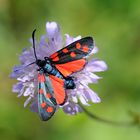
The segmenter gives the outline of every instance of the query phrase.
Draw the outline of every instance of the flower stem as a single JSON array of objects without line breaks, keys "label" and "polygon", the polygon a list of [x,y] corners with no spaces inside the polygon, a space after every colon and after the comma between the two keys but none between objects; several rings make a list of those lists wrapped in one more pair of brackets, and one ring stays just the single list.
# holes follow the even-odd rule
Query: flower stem
[{"label": "flower stem", "polygon": [[97,120],[95,121],[106,123],[111,125],[122,126],[127,126],[125,127],[129,126],[133,126],[136,125],[140,123],[140,116],[136,114],[133,115],[134,117],[132,121],[124,122],[123,121],[121,122],[113,121],[102,118],[94,114],[89,111],[84,107],[80,104],[81,107],[86,114],[88,116],[92,119]]}]

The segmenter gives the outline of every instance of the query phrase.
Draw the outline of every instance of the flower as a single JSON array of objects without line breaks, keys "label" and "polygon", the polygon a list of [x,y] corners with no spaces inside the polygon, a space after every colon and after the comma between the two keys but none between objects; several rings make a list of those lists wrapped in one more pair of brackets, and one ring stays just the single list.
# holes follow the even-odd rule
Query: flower
[{"label": "flower", "polygon": [[[68,97],[68,99],[64,105],[62,106],[58,106],[58,108],[62,108],[65,113],[72,115],[79,113],[77,112],[82,112],[82,110],[79,104],[78,103],[78,99],[83,105],[90,106],[89,101],[93,102],[94,103],[98,103],[101,101],[97,94],[92,90],[89,88],[88,84],[91,83],[97,83],[99,79],[102,79],[94,73],[104,71],[107,69],[107,65],[104,61],[97,59],[93,58],[88,61],[88,63],[84,69],[71,75],[74,77],[74,81],[77,87],[73,90],[66,90],[66,93]],[[31,102],[30,106],[31,110],[38,113],[37,98],[37,65],[35,64],[31,65],[27,65],[35,61],[34,53],[33,51],[33,47],[29,47],[31,48],[28,51],[27,49],[23,49],[22,53],[19,57],[19,61],[21,62],[21,65],[15,66],[12,71],[11,78],[14,78],[18,80],[18,83],[13,86],[13,92],[17,93],[18,98],[19,97],[23,96],[27,96],[27,98],[24,104],[24,108],[25,107]],[[47,33],[41,37],[39,42],[36,42],[36,49],[37,57],[40,59],[44,59],[44,57],[48,57],[53,53],[57,51],[63,47],[81,38],[81,36],[76,37],[76,38],[72,37],[67,34],[65,34],[66,39],[63,41],[60,30],[59,25],[55,22],[47,22],[46,25],[46,31]],[[94,43],[94,48],[93,50],[88,57],[93,54],[94,54],[98,52],[98,48],[97,48]]]}]

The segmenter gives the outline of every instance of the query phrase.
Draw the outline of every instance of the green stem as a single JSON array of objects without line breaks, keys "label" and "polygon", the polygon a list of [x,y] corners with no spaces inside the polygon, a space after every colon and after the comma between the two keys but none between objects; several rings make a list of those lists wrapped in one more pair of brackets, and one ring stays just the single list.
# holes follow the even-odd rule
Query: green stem
[{"label": "green stem", "polygon": [[95,121],[106,123],[111,125],[122,126],[132,126],[138,124],[138,122],[135,118],[131,121],[125,122],[121,122],[113,121],[102,118],[98,116],[97,116],[89,111],[84,107],[80,104],[81,107],[86,114],[88,116],[92,119],[97,120]]}]

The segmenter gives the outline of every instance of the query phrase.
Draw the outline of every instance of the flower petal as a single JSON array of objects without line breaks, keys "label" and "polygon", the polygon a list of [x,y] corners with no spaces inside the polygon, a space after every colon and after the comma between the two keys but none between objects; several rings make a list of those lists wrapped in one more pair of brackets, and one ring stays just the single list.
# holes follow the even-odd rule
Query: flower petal
[{"label": "flower petal", "polygon": [[84,93],[88,100],[90,100],[94,103],[98,103],[102,101],[101,100],[99,97],[94,91],[87,87],[86,89],[85,87],[85,92]]},{"label": "flower petal", "polygon": [[24,103],[24,107],[26,107],[29,103],[33,97],[31,96],[29,96]]},{"label": "flower petal", "polygon": [[86,95],[83,96],[82,94],[79,94],[79,99],[83,105],[89,106],[88,101],[86,98]]},{"label": "flower petal", "polygon": [[68,102],[64,105],[63,106],[63,111],[67,114],[71,115],[75,115],[79,112],[82,112],[82,108],[77,104],[74,103],[70,101]]},{"label": "flower petal", "polygon": [[74,38],[75,37],[70,36],[67,34],[65,34],[66,38],[66,41],[65,46],[66,46],[76,41],[81,39],[81,36],[78,36]]},{"label": "flower petal", "polygon": [[50,45],[52,50],[55,52],[60,49],[61,49],[61,48],[63,44],[62,45],[63,41],[62,43],[62,37],[60,32],[60,28],[58,24],[55,22],[47,22],[46,24],[46,28],[48,40],[49,45]]},{"label": "flower petal", "polygon": [[23,65],[18,65],[20,66],[14,66],[12,72],[10,76],[10,78],[16,78],[24,73],[23,69]]},{"label": "flower petal", "polygon": [[14,85],[12,91],[17,93],[20,92],[23,87],[23,86],[22,82],[18,82],[18,83]]},{"label": "flower petal", "polygon": [[86,67],[87,70],[93,72],[99,72],[107,70],[107,66],[105,62],[101,60],[95,59],[91,59],[93,60],[90,60]]},{"label": "flower petal", "polygon": [[93,50],[91,51],[90,56],[92,54],[96,54],[99,50],[97,46],[94,46]]}]

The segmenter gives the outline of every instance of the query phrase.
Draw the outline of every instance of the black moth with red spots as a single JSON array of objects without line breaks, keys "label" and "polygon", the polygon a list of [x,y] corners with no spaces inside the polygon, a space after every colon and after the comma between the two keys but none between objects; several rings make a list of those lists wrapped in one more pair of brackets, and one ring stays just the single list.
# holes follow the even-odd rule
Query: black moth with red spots
[{"label": "black moth with red spots", "polygon": [[48,76],[46,76],[40,71],[38,75],[38,96],[37,94],[38,98],[38,109],[40,117],[43,121],[46,121],[51,118],[54,113],[55,113],[56,109],[56,105],[57,105],[53,90],[52,89],[52,85],[50,80]]},{"label": "black moth with red spots", "polygon": [[77,86],[76,85],[72,76],[70,75],[73,73],[82,70],[86,64],[87,61],[85,57],[92,51],[94,46],[93,43],[93,39],[90,37],[86,37],[79,40],[69,45],[64,48],[53,54],[49,57],[45,57],[43,61],[37,58],[37,55],[35,49],[35,44],[34,35],[36,30],[34,30],[32,35],[33,41],[33,45],[34,53],[36,61],[30,64],[32,64],[37,63],[35,64],[39,67],[38,72],[38,91],[37,95],[38,103],[38,110],[40,117],[43,121],[46,121],[51,118],[56,111],[56,107],[64,105],[67,100],[66,88],[67,89],[73,89]]},{"label": "black moth with red spots", "polygon": [[93,49],[94,45],[93,46],[93,41],[92,37],[86,37],[84,38],[83,38],[79,40],[74,42],[62,49],[50,56],[52,63],[57,64],[61,64],[69,62],[83,58],[89,54]]}]

